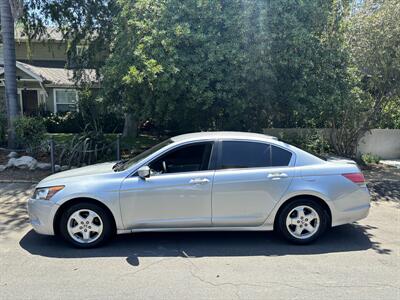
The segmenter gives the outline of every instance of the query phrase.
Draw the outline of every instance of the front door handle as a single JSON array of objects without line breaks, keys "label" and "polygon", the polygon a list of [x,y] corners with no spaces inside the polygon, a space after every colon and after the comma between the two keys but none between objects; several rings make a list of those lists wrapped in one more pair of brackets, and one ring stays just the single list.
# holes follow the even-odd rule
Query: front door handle
[{"label": "front door handle", "polygon": [[269,173],[267,177],[272,180],[278,180],[282,178],[286,178],[289,176],[285,173]]},{"label": "front door handle", "polygon": [[209,183],[209,179],[205,178],[196,178],[192,179],[188,182],[191,184],[205,184]]}]

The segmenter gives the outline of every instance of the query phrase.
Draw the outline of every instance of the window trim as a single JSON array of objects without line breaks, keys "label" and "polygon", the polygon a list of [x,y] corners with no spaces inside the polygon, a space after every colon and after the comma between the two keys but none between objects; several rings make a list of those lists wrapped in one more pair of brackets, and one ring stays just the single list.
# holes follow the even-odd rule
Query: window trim
[{"label": "window trim", "polygon": [[186,147],[198,144],[204,144],[208,143],[211,144],[211,149],[209,161],[208,168],[207,170],[194,171],[190,172],[179,172],[173,173],[157,174],[150,176],[153,177],[164,176],[180,174],[188,174],[193,173],[215,171],[215,168],[217,160],[217,146],[216,148],[217,141],[213,140],[205,140],[203,141],[192,141],[184,143],[178,144],[164,151],[158,155],[138,166],[135,171],[131,173],[128,177],[136,177],[138,176],[137,172],[141,167],[150,165],[151,163],[165,155],[182,147]]},{"label": "window trim", "polygon": [[76,96],[76,111],[78,111],[78,104],[79,98],[78,91],[75,89],[69,88],[71,89],[65,88],[56,88],[54,89],[53,90],[53,98],[54,110],[53,108],[54,113],[58,113],[57,104],[70,104],[68,103],[57,103],[57,91],[74,91]]},{"label": "window trim", "polygon": [[[286,148],[271,142],[265,141],[252,140],[244,139],[220,139],[218,145],[218,150],[217,161],[215,170],[218,171],[224,171],[241,170],[241,171],[245,170],[266,169],[287,168],[291,168],[295,166],[296,156],[295,152],[292,151]],[[286,166],[266,166],[262,167],[244,168],[225,168],[223,169],[221,168],[222,164],[222,160],[223,142],[245,142],[254,143],[265,144],[270,146],[274,146],[282,149],[291,153],[292,155],[288,165]]]}]

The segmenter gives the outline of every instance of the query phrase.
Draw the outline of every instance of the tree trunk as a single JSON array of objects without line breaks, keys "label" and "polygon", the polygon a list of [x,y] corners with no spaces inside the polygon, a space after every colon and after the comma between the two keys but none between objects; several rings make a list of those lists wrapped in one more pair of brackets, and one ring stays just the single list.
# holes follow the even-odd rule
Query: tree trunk
[{"label": "tree trunk", "polygon": [[133,113],[126,113],[125,116],[124,127],[122,136],[125,137],[137,137],[138,133],[138,122]]},{"label": "tree trunk", "polygon": [[0,0],[1,26],[3,42],[4,72],[6,105],[8,124],[8,144],[9,148],[16,148],[15,131],[15,121],[18,116],[17,94],[16,71],[16,58],[15,49],[14,26],[14,21],[11,10],[9,0]]}]

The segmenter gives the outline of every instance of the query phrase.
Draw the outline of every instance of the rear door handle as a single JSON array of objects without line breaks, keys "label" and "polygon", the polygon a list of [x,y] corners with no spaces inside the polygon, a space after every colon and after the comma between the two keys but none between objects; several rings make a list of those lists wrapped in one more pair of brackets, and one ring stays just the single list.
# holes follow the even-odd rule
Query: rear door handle
[{"label": "rear door handle", "polygon": [[196,178],[192,179],[188,182],[191,184],[205,184],[209,183],[209,179],[205,178]]},{"label": "rear door handle", "polygon": [[278,180],[282,178],[286,178],[289,176],[285,173],[269,173],[267,177],[272,180]]}]

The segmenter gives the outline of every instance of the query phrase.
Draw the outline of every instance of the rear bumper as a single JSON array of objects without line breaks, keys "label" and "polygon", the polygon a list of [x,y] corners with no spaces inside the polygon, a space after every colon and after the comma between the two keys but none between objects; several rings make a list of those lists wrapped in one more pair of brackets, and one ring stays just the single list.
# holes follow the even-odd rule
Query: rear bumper
[{"label": "rear bumper", "polygon": [[54,217],[58,207],[58,205],[50,201],[28,199],[27,207],[30,223],[36,232],[40,234],[49,235],[54,235],[53,223]]},{"label": "rear bumper", "polygon": [[367,217],[369,213],[370,205],[370,195],[368,190],[365,186],[365,188],[361,188],[352,193],[338,199],[333,202],[335,208],[335,212],[332,212],[332,226],[336,226],[340,225],[354,222],[362,219]]}]

